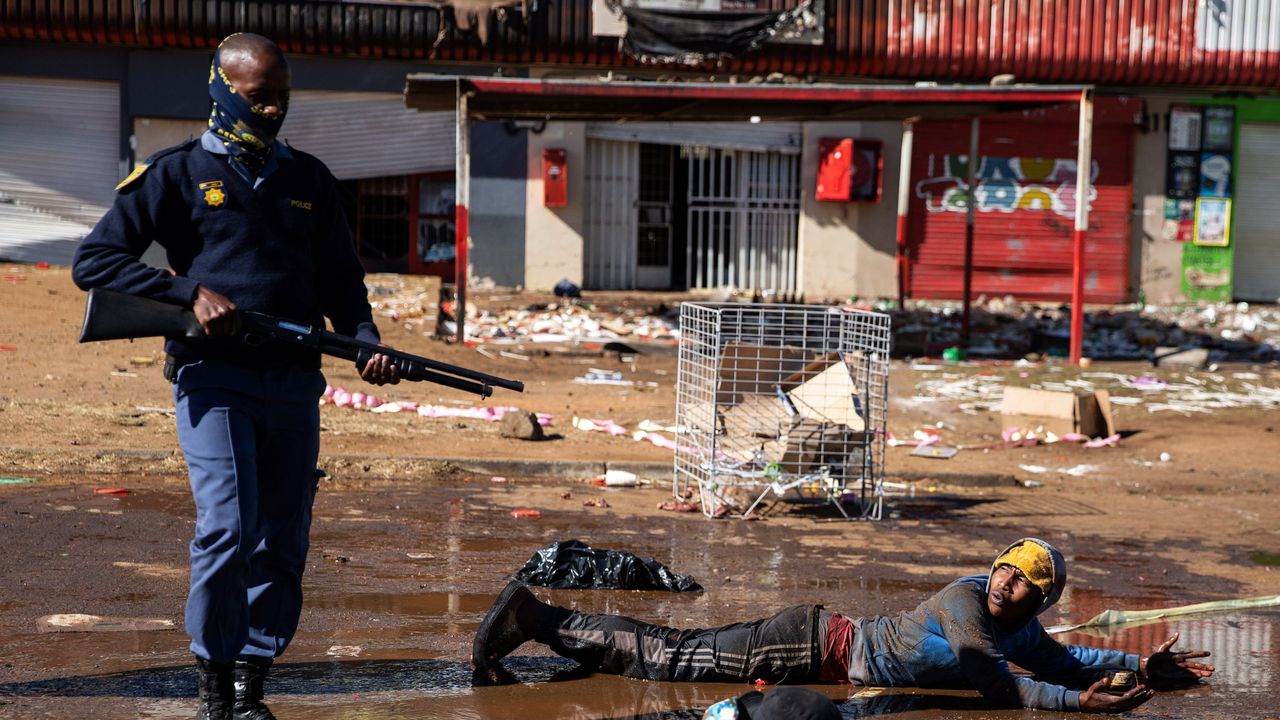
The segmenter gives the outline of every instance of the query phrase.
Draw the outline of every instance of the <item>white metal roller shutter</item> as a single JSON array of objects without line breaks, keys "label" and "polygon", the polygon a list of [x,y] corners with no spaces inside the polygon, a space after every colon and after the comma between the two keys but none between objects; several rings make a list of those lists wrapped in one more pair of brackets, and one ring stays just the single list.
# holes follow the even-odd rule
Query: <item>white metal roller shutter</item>
[{"label": "white metal roller shutter", "polygon": [[420,112],[406,108],[401,93],[340,92],[295,90],[291,94],[290,108],[280,134],[289,144],[317,157],[340,179],[357,179],[453,170],[454,166],[455,116],[450,112]]},{"label": "white metal roller shutter", "polygon": [[119,156],[119,85],[109,82],[61,80],[0,76],[0,258],[17,261],[69,264],[76,247],[110,205],[121,171]]},{"label": "white metal roller shutter", "polygon": [[0,202],[11,204],[10,221],[0,226],[0,237],[13,234],[12,218],[18,213],[38,215],[38,225],[57,236],[57,222],[92,226],[110,205],[121,173],[119,138],[119,92],[117,83],[93,81],[61,80],[0,76]]},{"label": "white metal roller shutter", "polygon": [[1240,128],[1234,216],[1234,264],[1233,293],[1236,298],[1275,303],[1280,296],[1280,204],[1275,202],[1274,169],[1280,166],[1280,124],[1261,124],[1245,123]]},{"label": "white metal roller shutter", "polygon": [[710,123],[670,122],[636,122],[608,123],[601,122],[587,124],[587,138],[595,139],[677,145],[686,145],[765,152],[772,151],[788,154],[800,154],[802,133],[800,123],[775,122],[767,123],[728,122]]}]

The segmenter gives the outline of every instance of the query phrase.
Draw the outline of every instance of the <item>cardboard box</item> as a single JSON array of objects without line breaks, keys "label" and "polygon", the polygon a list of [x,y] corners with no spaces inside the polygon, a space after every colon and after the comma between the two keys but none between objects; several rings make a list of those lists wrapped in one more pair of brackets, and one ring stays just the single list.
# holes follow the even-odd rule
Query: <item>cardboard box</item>
[{"label": "cardboard box", "polygon": [[1196,348],[1182,349],[1175,347],[1162,347],[1156,347],[1153,362],[1157,367],[1166,368],[1176,368],[1198,370],[1203,369],[1208,366],[1209,358],[1209,351],[1205,348]]},{"label": "cardboard box", "polygon": [[812,365],[806,369],[806,375],[811,368],[821,371],[807,378],[787,394],[802,418],[819,422],[829,422],[843,425],[854,431],[861,431],[866,428],[858,391],[850,367],[837,356],[825,369]]},{"label": "cardboard box", "polygon": [[1076,433],[1091,437],[1109,437],[1115,433],[1108,392],[1100,390],[1092,393],[1071,393],[1006,386],[1002,403],[1002,428],[1033,428],[1040,427],[1059,436]]},{"label": "cardboard box", "polygon": [[801,371],[812,359],[812,355],[802,348],[789,346],[771,346],[742,343],[727,343],[722,352],[716,397],[716,403],[721,406],[738,404],[747,395],[766,395],[771,393],[789,377]]},{"label": "cardboard box", "polygon": [[779,462],[782,472],[800,474],[817,472],[822,466],[847,466],[852,463],[860,463],[867,441],[866,433],[856,433],[841,424],[803,420],[790,430],[786,438],[785,450]]},{"label": "cardboard box", "polygon": [[783,436],[793,424],[793,413],[786,405],[782,398],[775,394],[761,395],[743,395],[740,402],[725,409],[721,418],[725,435],[730,438],[775,440]]}]

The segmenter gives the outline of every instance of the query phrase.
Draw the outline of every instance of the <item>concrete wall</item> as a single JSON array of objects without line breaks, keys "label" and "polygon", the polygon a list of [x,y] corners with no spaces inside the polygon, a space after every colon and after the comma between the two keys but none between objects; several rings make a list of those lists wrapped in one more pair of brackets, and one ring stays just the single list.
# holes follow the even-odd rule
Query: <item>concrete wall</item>
[{"label": "concrete wall", "polygon": [[[847,299],[855,295],[862,298],[897,297],[895,254],[896,201],[902,126],[896,122],[815,122],[804,124],[801,165],[801,212],[799,238],[798,286],[808,299],[829,298]],[[883,183],[884,192],[880,202],[835,203],[815,201],[819,140],[825,137],[846,137],[881,140],[884,144]]]},{"label": "concrete wall", "polygon": [[525,284],[526,240],[525,210],[526,206],[527,131],[499,122],[473,123],[471,142],[471,168],[469,213],[471,244],[471,272],[479,282],[490,281],[497,286],[513,287]]},{"label": "concrete wall", "polygon": [[1164,205],[1166,185],[1168,135],[1166,122],[1169,104],[1186,101],[1177,96],[1143,94],[1151,130],[1144,132],[1140,129],[1135,133],[1134,153],[1132,243],[1130,261],[1130,286],[1135,297],[1140,291],[1150,303],[1169,303],[1182,301],[1180,278],[1183,243],[1164,235]]},{"label": "concrete wall", "polygon": [[[585,122],[549,122],[541,132],[530,131],[528,136],[525,208],[524,287],[535,290],[549,290],[562,278],[568,278],[580,286],[583,281],[586,191],[585,183],[586,149]],[[548,208],[543,205],[542,156],[544,148],[561,148],[566,150],[568,203],[566,207]]]}]

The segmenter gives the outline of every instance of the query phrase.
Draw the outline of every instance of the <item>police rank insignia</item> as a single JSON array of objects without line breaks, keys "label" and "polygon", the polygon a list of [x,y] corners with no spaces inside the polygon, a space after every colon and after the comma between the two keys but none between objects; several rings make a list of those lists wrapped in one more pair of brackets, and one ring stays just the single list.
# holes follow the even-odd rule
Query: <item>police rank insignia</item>
[{"label": "police rank insignia", "polygon": [[222,181],[208,181],[199,184],[199,189],[204,191],[203,199],[209,207],[218,207],[224,204],[226,199],[226,195],[222,188],[223,184]]},{"label": "police rank insignia", "polygon": [[142,176],[149,166],[146,164],[140,164],[123,180],[116,186],[116,191],[119,191],[127,187],[137,179]]}]

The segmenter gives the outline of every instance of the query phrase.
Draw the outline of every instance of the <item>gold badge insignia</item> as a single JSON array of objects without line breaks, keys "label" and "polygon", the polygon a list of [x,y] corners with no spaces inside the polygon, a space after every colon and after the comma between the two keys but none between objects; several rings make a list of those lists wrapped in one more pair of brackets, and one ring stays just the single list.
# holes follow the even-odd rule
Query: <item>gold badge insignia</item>
[{"label": "gold badge insignia", "polygon": [[199,184],[199,189],[204,191],[204,199],[207,205],[211,207],[218,207],[224,204],[226,197],[225,193],[222,189],[223,183],[216,180],[203,182]]},{"label": "gold badge insignia", "polygon": [[204,198],[207,204],[212,207],[217,207],[222,205],[225,201],[225,195],[221,189],[217,188],[211,188],[205,192]]},{"label": "gold badge insignia", "polygon": [[140,164],[123,180],[116,186],[116,191],[119,191],[125,188],[142,176],[149,166],[146,164]]}]

